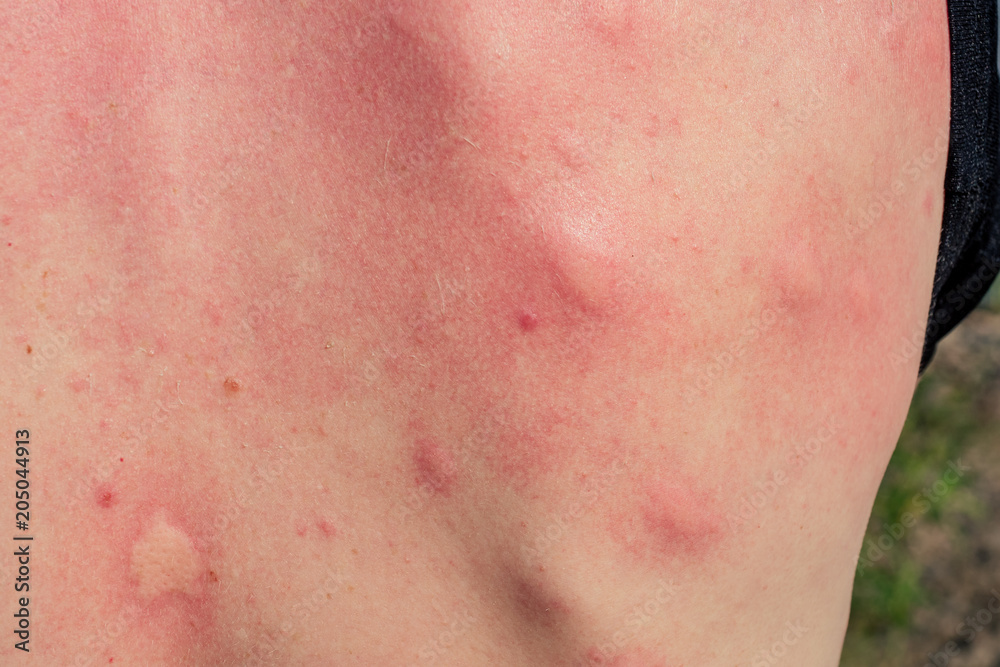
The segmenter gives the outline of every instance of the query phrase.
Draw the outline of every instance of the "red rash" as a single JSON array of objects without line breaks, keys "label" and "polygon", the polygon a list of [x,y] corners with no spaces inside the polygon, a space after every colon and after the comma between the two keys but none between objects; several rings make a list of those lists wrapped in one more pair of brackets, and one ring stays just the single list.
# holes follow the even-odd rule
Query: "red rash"
[{"label": "red rash", "polygon": [[[594,104],[584,96],[614,97],[599,79],[582,90],[519,90],[501,75],[491,86],[478,86],[485,65],[449,37],[456,26],[436,26],[441,39],[428,42],[420,10],[329,9],[320,4],[272,10],[311,14],[269,23],[278,32],[298,25],[294,52],[240,52],[244,67],[207,63],[228,73],[217,94],[221,115],[242,122],[190,127],[183,161],[159,154],[160,140],[148,138],[143,113],[201,116],[188,97],[169,86],[168,68],[124,31],[104,47],[129,54],[125,76],[109,77],[74,61],[77,98],[71,96],[61,141],[98,153],[54,181],[65,194],[93,182],[108,211],[79,225],[125,263],[107,270],[126,277],[110,308],[81,333],[84,344],[100,350],[106,339],[90,333],[106,327],[127,358],[121,382],[130,375],[136,348],[157,355],[184,353],[195,383],[203,369],[219,379],[223,395],[318,409],[350,401],[375,401],[413,452],[401,466],[408,484],[433,489],[438,500],[464,494],[468,460],[485,461],[487,474],[528,498],[574,466],[592,470],[641,448],[639,443],[620,444],[622,431],[651,415],[635,367],[679,377],[693,350],[707,345],[690,316],[699,290],[654,279],[671,266],[678,275],[706,275],[713,260],[702,239],[688,240],[690,221],[662,223],[627,196],[628,178],[607,176],[612,140],[628,140],[631,122],[643,138],[635,154],[647,152],[649,111],[609,110],[605,122],[621,135],[587,144],[585,122],[572,119]],[[629,509],[655,562],[662,554],[695,553],[713,538],[710,516],[672,517],[635,482]],[[282,197],[262,209],[254,193],[282,193],[308,203],[313,214],[299,219],[290,233]],[[169,242],[172,227],[193,219],[204,225],[207,242],[195,249]],[[631,16],[578,18],[601,32],[621,23],[621,35],[633,40],[643,31]],[[92,148],[96,136],[112,137],[118,146],[134,146],[143,170],[120,167],[118,152]],[[228,17],[232,30],[253,34],[259,25],[241,10]],[[233,418],[234,436],[253,442],[267,439]],[[126,99],[128,120],[96,100]],[[334,37],[347,24],[365,28],[348,44]],[[331,144],[352,163],[333,162],[323,147]],[[600,71],[601,56],[583,65]],[[287,110],[271,102],[288,98]]]},{"label": "red rash", "polygon": [[[502,90],[470,90],[477,62],[446,38],[430,45],[414,26],[425,19],[414,9],[395,15],[374,10],[357,21],[375,26],[355,44],[347,60],[317,32],[314,47],[339,64],[340,78],[324,78],[311,61],[296,62],[302,75],[295,92],[321,136],[333,135],[357,161],[350,178],[337,181],[356,191],[358,204],[349,227],[360,230],[356,239],[343,239],[337,227],[317,230],[324,265],[345,267],[324,276],[314,320],[353,322],[351,347],[367,358],[364,380],[397,411],[416,453],[417,484],[439,479],[430,469],[447,454],[457,460],[459,443],[471,435],[473,448],[488,459],[495,473],[522,489],[540,483],[588,438],[599,455],[609,453],[611,434],[589,430],[590,416],[630,410],[617,399],[623,387],[592,386],[638,354],[670,359],[668,351],[677,349],[682,312],[676,300],[636,271],[631,258],[640,251],[635,227],[640,213],[621,206],[620,185],[601,176],[592,156],[573,147],[572,138],[547,114],[540,118]],[[564,173],[537,175],[534,155],[562,155]],[[347,394],[367,389],[344,368]],[[286,336],[260,328],[265,345],[276,345]],[[279,307],[277,320],[294,323],[295,315]],[[305,334],[284,323],[294,340]],[[645,346],[634,345],[640,327]],[[438,442],[433,453],[419,443]]]},{"label": "red rash", "polygon": [[[815,225],[844,203],[837,191],[779,198],[806,204],[762,218],[793,220],[768,249],[745,257],[746,283],[763,286],[746,313],[706,313],[728,284],[718,222],[695,197],[682,202],[674,186],[684,180],[653,156],[677,148],[691,120],[683,94],[669,101],[667,132],[650,109],[605,104],[638,86],[659,83],[640,61],[616,61],[607,77],[607,57],[582,48],[592,33],[610,47],[650,37],[634,2],[619,14],[601,7],[574,17],[589,32],[560,34],[578,76],[551,87],[544,77],[520,82],[464,43],[466,25],[420,7],[396,12],[391,4],[271,3],[268,27],[274,48],[256,48],[261,25],[256,8],[217,6],[224,20],[205,23],[193,9],[181,21],[192,43],[211,41],[222,27],[238,36],[226,57],[158,47],[157,23],[139,9],[100,7],[97,16],[67,2],[61,29],[90,24],[92,58],[73,58],[57,47],[22,66],[27,96],[59,103],[51,131],[24,135],[44,150],[70,152],[26,197],[74,218],[73,232],[95,250],[93,283],[76,286],[84,310],[50,311],[54,321],[75,321],[78,352],[120,360],[113,368],[93,367],[108,414],[128,413],[127,397],[151,392],[152,360],[170,359],[177,381],[209,388],[192,410],[210,410],[233,440],[264,450],[272,426],[235,412],[248,399],[312,415],[343,405],[363,405],[386,421],[386,441],[403,443],[394,462],[400,484],[432,489],[431,506],[452,507],[484,488],[507,490],[530,503],[577,473],[599,470],[621,456],[628,471],[593,513],[621,549],[652,569],[678,561],[702,563],[721,552],[724,529],[716,488],[699,478],[697,466],[670,454],[688,433],[676,425],[695,422],[679,398],[692,359],[708,361],[732,343],[765,306],[782,318],[750,344],[819,366],[839,361],[798,343],[876,325],[881,280],[826,253],[833,231]],[[165,436],[147,439],[91,498],[95,518],[109,526],[108,609],[135,609],[143,630],[190,645],[209,642],[225,577],[223,540],[214,522],[226,503],[190,448]],[[534,627],[571,614],[569,604],[512,565],[513,607]],[[776,411],[770,387],[797,387],[795,379],[771,377],[763,363],[748,424]],[[62,71],[73,86],[49,88],[24,72]],[[657,665],[636,652],[615,658],[616,665]],[[673,193],[666,205],[634,185]],[[630,160],[651,164],[657,173],[633,173]],[[733,463],[716,477],[743,482]],[[325,538],[337,535],[331,523],[312,521]],[[782,362],[773,366],[802,376],[801,365]],[[33,211],[19,210],[10,225],[21,225]],[[200,119],[180,128],[167,119]]]},{"label": "red rash", "polygon": [[446,496],[450,495],[452,489],[455,484],[456,470],[456,465],[450,453],[443,449],[436,443],[425,439],[418,439],[413,456],[414,464],[417,471],[417,484],[422,487],[430,488],[437,493]]},{"label": "red rash", "polygon": [[[228,575],[218,564],[225,562],[219,514],[226,506],[213,490],[217,485],[208,479],[203,487],[190,485],[199,475],[191,469],[162,473],[153,466],[141,471],[116,459],[111,479],[97,486],[93,496],[93,525],[102,526],[96,537],[108,552],[108,558],[90,565],[89,577],[101,582],[104,598],[100,601],[103,617],[119,623],[125,640],[163,641],[183,655],[197,648],[198,653],[224,658],[226,650],[216,654],[217,628],[227,620],[218,616],[218,594]],[[183,484],[176,475],[185,476]]]},{"label": "red rash", "polygon": [[621,653],[608,658],[598,647],[593,647],[588,653],[586,660],[581,663],[579,667],[669,667],[663,659],[654,658],[645,651],[641,650],[625,650]]},{"label": "red rash", "polygon": [[98,505],[103,508],[109,508],[113,506],[117,500],[113,488],[106,484],[101,484],[98,488],[96,493]]}]

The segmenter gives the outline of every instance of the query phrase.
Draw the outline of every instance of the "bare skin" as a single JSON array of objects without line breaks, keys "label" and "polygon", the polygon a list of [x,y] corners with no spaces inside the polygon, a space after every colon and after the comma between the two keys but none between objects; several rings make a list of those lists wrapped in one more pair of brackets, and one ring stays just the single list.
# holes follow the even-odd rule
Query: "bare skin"
[{"label": "bare skin", "polygon": [[903,342],[924,329],[940,225],[948,116],[948,35],[944,2],[680,3],[370,3],[148,2],[116,10],[83,0],[47,12],[43,3],[0,9],[5,31],[0,179],[0,365],[6,369],[0,411],[12,452],[15,428],[31,430],[32,651],[42,664],[483,665],[837,665],[862,532],[914,388],[918,359]]}]

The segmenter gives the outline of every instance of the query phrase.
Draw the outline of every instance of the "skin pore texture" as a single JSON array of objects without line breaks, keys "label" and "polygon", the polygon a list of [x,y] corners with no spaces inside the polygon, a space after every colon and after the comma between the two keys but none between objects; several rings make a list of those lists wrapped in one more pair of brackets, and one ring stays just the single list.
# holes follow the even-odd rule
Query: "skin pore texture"
[{"label": "skin pore texture", "polygon": [[2,424],[32,432],[34,654],[48,665],[609,665],[635,667],[753,664],[837,665],[856,560],[872,503],[912,395],[919,358],[906,342],[924,330],[940,224],[948,119],[948,33],[944,2],[658,3],[623,0],[535,2],[99,2],[74,0],[4,5],[0,121],[0,347]]}]

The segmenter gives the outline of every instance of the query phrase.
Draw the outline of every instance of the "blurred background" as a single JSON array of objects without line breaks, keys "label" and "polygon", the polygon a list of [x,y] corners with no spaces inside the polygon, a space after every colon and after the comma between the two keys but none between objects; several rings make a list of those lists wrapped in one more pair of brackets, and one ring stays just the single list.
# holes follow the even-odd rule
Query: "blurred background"
[{"label": "blurred background", "polygon": [[860,556],[841,667],[1000,667],[1000,286],[995,285],[981,306],[940,343],[935,359],[920,381],[900,440],[878,494]]}]

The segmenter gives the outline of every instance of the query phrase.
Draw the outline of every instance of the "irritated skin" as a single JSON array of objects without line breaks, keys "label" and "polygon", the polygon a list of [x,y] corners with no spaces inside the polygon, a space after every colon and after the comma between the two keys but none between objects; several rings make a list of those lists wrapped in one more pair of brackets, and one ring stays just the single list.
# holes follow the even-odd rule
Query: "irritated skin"
[{"label": "irritated skin", "polygon": [[4,4],[0,123],[0,312],[1,424],[32,430],[37,630],[31,647],[46,664],[620,665],[624,666],[765,664],[777,644],[787,665],[836,665],[847,617],[855,562],[871,504],[912,394],[918,357],[904,341],[923,331],[939,230],[949,109],[945,3],[904,0],[799,3],[492,2],[106,3]]}]

